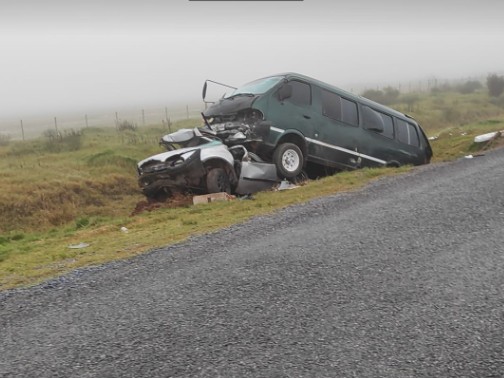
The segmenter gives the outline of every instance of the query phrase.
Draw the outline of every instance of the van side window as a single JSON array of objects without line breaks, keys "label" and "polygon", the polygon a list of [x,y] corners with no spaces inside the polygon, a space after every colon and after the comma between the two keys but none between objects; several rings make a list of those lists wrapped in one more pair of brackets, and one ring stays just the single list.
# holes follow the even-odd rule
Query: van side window
[{"label": "van side window", "polygon": [[341,98],[342,112],[342,121],[349,124],[358,126],[358,116],[357,105],[355,102],[348,100],[344,98]]},{"label": "van side window", "polygon": [[300,106],[309,105],[311,104],[311,88],[309,84],[301,82],[296,80],[288,81],[292,88],[292,95],[286,100],[292,103]]},{"label": "van side window", "polygon": [[397,138],[400,142],[414,146],[419,146],[419,139],[417,131],[415,126],[405,121],[395,118],[396,128],[396,132]]},{"label": "van side window", "polygon": [[[362,108],[362,114],[363,128],[377,132],[389,138],[394,138],[394,130],[392,117],[388,115],[363,105]],[[382,129],[384,131],[378,131]]]},{"label": "van side window", "polygon": [[341,97],[338,95],[328,91],[322,89],[322,111],[323,115],[329,118],[347,123],[356,126],[358,125],[358,121],[357,104],[354,102]]}]

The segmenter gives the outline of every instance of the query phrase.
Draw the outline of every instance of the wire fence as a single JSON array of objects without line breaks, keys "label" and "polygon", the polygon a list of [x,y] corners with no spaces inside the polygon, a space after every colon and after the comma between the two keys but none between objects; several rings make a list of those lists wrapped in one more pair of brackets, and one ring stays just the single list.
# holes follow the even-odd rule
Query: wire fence
[{"label": "wire fence", "polygon": [[21,140],[32,139],[40,136],[48,130],[58,132],[62,132],[66,130],[78,130],[91,127],[118,127],[118,125],[125,121],[137,127],[143,127],[151,125],[159,125],[167,128],[172,123],[183,119],[196,118],[200,117],[200,113],[205,109],[203,103],[201,106],[195,105],[186,105],[185,108],[171,108],[167,107],[138,109],[132,108],[97,112],[97,111],[85,113],[67,113],[54,116],[29,116],[18,119],[12,118],[8,118],[0,119],[0,137],[7,138],[10,140]]}]

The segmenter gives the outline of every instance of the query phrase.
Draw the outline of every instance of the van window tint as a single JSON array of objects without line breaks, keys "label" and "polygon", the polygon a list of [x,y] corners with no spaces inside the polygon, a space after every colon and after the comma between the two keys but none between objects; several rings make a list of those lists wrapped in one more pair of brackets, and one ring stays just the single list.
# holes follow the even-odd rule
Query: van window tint
[{"label": "van window tint", "polygon": [[289,82],[292,88],[292,95],[285,101],[289,101],[297,105],[303,106],[304,105],[311,105],[311,88],[308,84],[298,81],[293,80]]},{"label": "van window tint", "polygon": [[411,145],[415,146],[419,146],[419,139],[417,131],[415,126],[407,122],[400,120],[396,118],[396,132],[397,138],[400,142]]},{"label": "van window tint", "polygon": [[340,121],[353,125],[358,125],[358,121],[357,104],[354,102],[341,97],[338,95],[328,91],[322,90],[322,111],[323,115],[327,117],[335,120]]},{"label": "van window tint", "polygon": [[[370,130],[381,133],[380,134],[389,138],[394,138],[394,130],[392,118],[391,116],[375,110],[367,106],[362,106],[362,113],[363,127]],[[383,130],[381,132],[378,130]]]}]

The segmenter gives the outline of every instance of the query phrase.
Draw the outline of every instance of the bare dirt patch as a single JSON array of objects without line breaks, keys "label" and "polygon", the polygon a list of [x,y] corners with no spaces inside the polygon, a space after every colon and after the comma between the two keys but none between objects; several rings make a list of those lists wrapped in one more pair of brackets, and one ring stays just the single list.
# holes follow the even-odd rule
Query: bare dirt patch
[{"label": "bare dirt patch", "polygon": [[134,216],[141,213],[146,211],[148,212],[156,210],[162,208],[174,208],[188,206],[192,204],[192,195],[186,194],[176,194],[163,201],[145,200],[137,203],[134,210],[132,211],[131,216]]}]

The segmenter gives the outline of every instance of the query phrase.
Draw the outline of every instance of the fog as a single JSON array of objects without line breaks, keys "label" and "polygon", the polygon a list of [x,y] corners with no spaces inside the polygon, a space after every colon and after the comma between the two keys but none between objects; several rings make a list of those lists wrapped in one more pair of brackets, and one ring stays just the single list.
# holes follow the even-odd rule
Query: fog
[{"label": "fog", "polygon": [[356,86],[394,85],[429,78],[451,79],[478,76],[504,71],[504,25],[502,21],[504,3],[491,0],[470,1],[460,0],[429,0],[410,2],[395,0],[349,2],[322,0],[286,1],[189,1],[185,0],[133,1],[54,1],[0,0],[0,117],[22,117],[29,114],[55,114],[66,111],[88,111],[123,106],[148,107],[201,101],[201,88],[205,79],[212,79],[236,86],[260,77],[287,71],[299,72],[349,90]]}]

